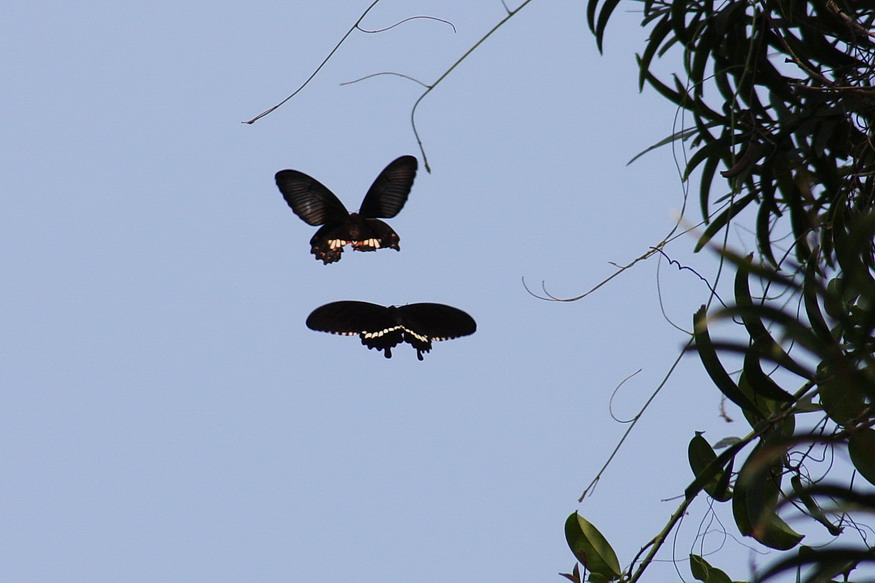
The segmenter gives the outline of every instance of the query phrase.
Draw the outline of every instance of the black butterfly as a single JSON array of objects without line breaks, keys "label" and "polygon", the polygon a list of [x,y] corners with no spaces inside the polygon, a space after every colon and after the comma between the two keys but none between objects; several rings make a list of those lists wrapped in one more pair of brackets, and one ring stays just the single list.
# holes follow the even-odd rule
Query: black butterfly
[{"label": "black butterfly", "polygon": [[391,349],[402,342],[409,342],[416,350],[418,359],[423,361],[423,353],[431,350],[432,342],[451,339],[472,334],[476,331],[476,323],[470,315],[456,308],[436,303],[421,303],[387,307],[360,301],[340,301],[327,304],[316,309],[307,318],[306,325],[313,330],[345,335],[358,335],[364,345],[371,349],[383,350],[386,358],[391,358]]},{"label": "black butterfly", "polygon": [[393,248],[399,251],[399,235],[379,218],[392,218],[398,214],[406,202],[417,171],[417,159],[412,156],[402,156],[390,163],[378,176],[365,196],[358,213],[350,213],[341,202],[329,189],[313,178],[301,172],[293,170],[281,170],[275,176],[277,185],[293,212],[310,225],[322,226],[311,239],[311,253],[325,264],[340,260],[343,247],[348,244],[356,251],[374,251],[380,248]]}]

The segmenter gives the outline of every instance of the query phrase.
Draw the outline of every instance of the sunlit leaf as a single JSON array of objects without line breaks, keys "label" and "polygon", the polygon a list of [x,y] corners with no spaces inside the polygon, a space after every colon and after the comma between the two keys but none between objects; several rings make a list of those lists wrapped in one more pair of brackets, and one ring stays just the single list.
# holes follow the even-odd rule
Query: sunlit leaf
[{"label": "sunlit leaf", "polygon": [[605,538],[592,524],[575,512],[568,517],[565,526],[566,540],[572,552],[581,564],[591,573],[590,580],[594,574],[601,575],[608,581],[618,579],[622,574],[616,554]]},{"label": "sunlit leaf", "polygon": [[723,571],[712,566],[701,556],[689,554],[691,572],[694,578],[705,583],[732,583],[730,577]]}]

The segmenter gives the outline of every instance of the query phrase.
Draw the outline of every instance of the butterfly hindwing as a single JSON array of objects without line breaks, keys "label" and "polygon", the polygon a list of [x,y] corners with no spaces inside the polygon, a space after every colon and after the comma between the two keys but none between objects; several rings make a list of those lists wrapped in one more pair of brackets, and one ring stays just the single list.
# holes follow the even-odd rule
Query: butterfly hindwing
[{"label": "butterfly hindwing", "polygon": [[394,218],[400,211],[406,202],[416,175],[418,165],[416,157],[406,155],[398,158],[389,164],[378,176],[363,199],[359,214],[364,217],[371,218]]},{"label": "butterfly hindwing", "polygon": [[427,336],[433,341],[447,340],[473,334],[476,330],[476,323],[470,315],[463,311],[447,305],[431,303],[416,303],[398,307],[405,327]]},{"label": "butterfly hindwing", "polygon": [[361,301],[341,301],[327,304],[313,311],[308,318],[306,324],[310,329],[339,334],[359,336],[363,345],[384,352],[386,358],[391,358],[391,349],[402,342],[410,343],[417,352],[418,359],[423,360],[422,354],[431,350],[433,341],[445,340],[472,334],[476,331],[476,323],[471,316],[459,309],[441,304],[423,303],[385,307]]},{"label": "butterfly hindwing", "polygon": [[315,226],[344,221],[349,216],[349,212],[338,198],[326,187],[315,179],[301,172],[294,170],[283,170],[276,173],[275,180],[284,198],[295,214],[310,225]]}]

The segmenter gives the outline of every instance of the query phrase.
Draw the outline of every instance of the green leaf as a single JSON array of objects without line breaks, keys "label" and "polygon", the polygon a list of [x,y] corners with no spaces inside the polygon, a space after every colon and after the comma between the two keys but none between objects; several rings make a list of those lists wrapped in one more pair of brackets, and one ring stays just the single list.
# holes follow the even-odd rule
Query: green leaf
[{"label": "green leaf", "polygon": [[770,237],[771,235],[771,222],[776,213],[770,209],[767,205],[763,204],[759,206],[756,222],[756,226],[757,246],[760,253],[772,266],[777,267],[778,263],[774,256]]},{"label": "green leaf", "polygon": [[820,340],[826,344],[832,343],[834,339],[820,309],[819,300],[820,294],[823,290],[817,277],[817,271],[819,263],[817,250],[810,255],[803,285],[803,298],[807,317],[813,331]]},{"label": "green leaf", "polygon": [[690,554],[690,563],[692,575],[698,580],[704,583],[732,583],[731,579],[726,573],[719,569],[713,567],[701,556]]},{"label": "green leaf", "polygon": [[[754,304],[749,288],[749,275],[754,274],[761,275],[763,270],[770,271],[767,266],[753,266],[752,254],[739,261],[733,260],[738,268],[734,284],[734,291],[739,313],[753,343],[759,354],[767,355],[777,361],[783,366],[796,374],[804,377],[807,371],[795,362],[774,339],[762,321],[763,317],[769,311],[761,304]],[[791,395],[785,394],[783,398],[774,393],[773,399],[786,400]],[[762,380],[754,371],[755,380]]]},{"label": "green leaf", "polygon": [[867,428],[851,435],[849,439],[848,449],[851,460],[855,467],[864,478],[871,483],[875,485],[875,429]]},{"label": "green leaf", "polygon": [[689,128],[673,133],[654,144],[641,151],[626,163],[627,167],[639,158],[648,153],[659,148],[677,141],[684,141],[686,140],[697,132],[697,128]]},{"label": "green leaf", "polygon": [[606,0],[602,6],[596,22],[595,17],[597,0],[590,0],[587,10],[587,15],[590,28],[593,32],[596,38],[597,46],[600,53],[603,52],[603,46],[604,34],[609,18],[616,7],[619,3],[619,0]]},{"label": "green leaf", "polygon": [[826,515],[811,494],[811,491],[803,485],[802,481],[798,475],[795,475],[790,478],[791,485],[796,496],[804,505],[811,516],[825,527],[831,535],[836,536],[842,533],[842,528],[830,522]]},{"label": "green leaf", "polygon": [[663,40],[671,30],[671,24],[667,19],[663,19],[654,26],[650,33],[644,52],[638,59],[638,63],[640,68],[639,81],[639,91],[643,90],[646,78],[646,73],[649,69],[652,60],[661,45]]},{"label": "green leaf", "polygon": [[575,583],[582,583],[579,570],[579,563],[575,563],[573,568],[572,573],[558,573],[563,577]]},{"label": "green leaf", "polygon": [[[727,137],[723,136],[712,140],[708,137],[708,143],[701,147],[689,158],[682,176],[682,180],[686,181],[698,165],[705,161],[713,159],[719,161],[725,158],[730,152],[730,142]],[[707,219],[707,212],[703,214]],[[713,122],[708,125],[715,125]]]},{"label": "green leaf", "polygon": [[773,401],[792,402],[795,400],[793,396],[778,385],[772,378],[765,374],[761,367],[759,356],[753,348],[745,356],[743,368],[747,381],[752,391],[758,396],[764,397]]},{"label": "green leaf", "polygon": [[828,416],[840,426],[844,426],[852,422],[862,414],[867,406],[865,396],[859,388],[829,373],[827,368],[821,367],[818,372],[825,376],[819,382],[820,403]]},{"label": "green leaf", "polygon": [[594,581],[592,575],[602,575],[608,582],[617,579],[622,575],[616,554],[605,538],[592,524],[575,512],[568,517],[565,526],[566,540],[573,554],[591,573],[590,581]]},{"label": "green leaf", "polygon": [[725,226],[751,202],[755,200],[754,194],[748,194],[736,200],[711,222],[695,246],[694,251],[698,252]]},{"label": "green leaf", "polygon": [[739,443],[742,441],[740,437],[733,436],[723,438],[714,444],[713,448],[717,449],[721,449],[726,448]]},{"label": "green leaf", "polygon": [[868,580],[848,575],[859,566],[865,568],[859,563],[875,564],[875,549],[854,547],[835,547],[820,549],[802,546],[796,554],[787,556],[774,564],[759,574],[758,581],[765,581],[785,571],[797,572],[803,567],[812,566],[805,581],[829,581],[841,574],[843,581],[857,581]]},{"label": "green leaf", "polygon": [[709,335],[707,325],[706,309],[703,305],[694,316],[694,329],[695,347],[709,376],[721,392],[734,403],[743,409],[759,413],[757,407],[742,393],[723,367],[715,351]]},{"label": "green leaf", "polygon": [[737,526],[742,534],[750,536],[765,546],[778,550],[788,550],[798,545],[804,536],[794,531],[779,517],[775,511],[779,491],[777,482],[780,470],[780,455],[784,449],[774,447],[768,448],[761,444],[748,458],[738,475],[733,496],[733,513]]},{"label": "green leaf", "polygon": [[688,456],[689,462],[695,476],[707,480],[702,487],[713,499],[722,502],[728,501],[732,496],[728,489],[729,481],[727,472],[723,470],[717,462],[717,455],[699,431],[697,432],[688,445]]}]

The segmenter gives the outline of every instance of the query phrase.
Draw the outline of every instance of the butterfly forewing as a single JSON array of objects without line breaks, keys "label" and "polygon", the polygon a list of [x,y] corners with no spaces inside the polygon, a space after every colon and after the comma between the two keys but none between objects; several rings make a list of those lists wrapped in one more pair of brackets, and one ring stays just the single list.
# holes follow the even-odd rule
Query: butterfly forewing
[{"label": "butterfly forewing", "polygon": [[315,179],[301,172],[293,170],[282,170],[275,175],[276,183],[284,198],[295,214],[309,224],[315,226],[344,221],[349,216],[349,212],[341,202],[330,190]]},{"label": "butterfly forewing", "polygon": [[385,328],[387,321],[387,308],[372,303],[357,301],[340,301],[327,304],[313,311],[307,319],[306,325],[313,330],[340,334],[355,335],[367,332],[376,332]]},{"label": "butterfly forewing", "polygon": [[407,155],[398,158],[392,162],[381,172],[368,191],[362,203],[359,214],[369,218],[392,218],[398,214],[406,202],[416,175],[418,163],[415,157]]}]

